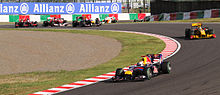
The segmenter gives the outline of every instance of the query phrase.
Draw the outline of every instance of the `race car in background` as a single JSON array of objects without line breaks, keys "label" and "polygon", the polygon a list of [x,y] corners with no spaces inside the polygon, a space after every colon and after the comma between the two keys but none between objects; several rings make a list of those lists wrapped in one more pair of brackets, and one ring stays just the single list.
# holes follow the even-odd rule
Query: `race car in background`
[{"label": "race car in background", "polygon": [[85,27],[91,27],[92,25],[92,21],[91,20],[86,18],[86,16],[80,16],[75,18],[77,19],[73,21],[72,22],[72,27],[78,27],[76,26]]},{"label": "race car in background", "polygon": [[114,17],[107,17],[101,22],[108,23],[117,23],[118,22],[116,18]]},{"label": "race car in background", "polygon": [[142,19],[134,19],[133,23],[134,22],[143,22],[150,21],[150,16],[146,16]]},{"label": "race car in background", "polygon": [[72,22],[72,27],[78,27],[76,26],[85,27],[97,26],[101,26],[102,24],[100,20],[98,19],[100,18],[91,19],[87,19],[86,16],[79,16],[75,18],[77,19],[73,21]]},{"label": "race car in background", "polygon": [[94,18],[96,19],[91,19],[92,26],[101,26],[102,24],[102,22],[98,19],[100,18]]},{"label": "race car in background", "polygon": [[46,22],[45,20],[43,23],[44,28],[45,27],[50,26],[52,27],[57,26],[67,26],[68,25],[67,20],[64,20],[64,18],[58,18],[52,17],[48,17]]},{"label": "race car in background", "polygon": [[133,23],[134,22],[144,22],[146,20],[142,19],[134,19]]},{"label": "race car in background", "polygon": [[143,80],[145,79],[150,80],[151,78],[160,74],[169,74],[171,70],[171,65],[169,61],[164,61],[162,58],[162,54],[147,54],[146,56],[142,56],[142,61],[139,62],[135,65],[130,66],[128,70],[125,70],[121,68],[117,68],[116,71],[115,76],[111,78],[113,82],[127,80]]},{"label": "race car in background", "polygon": [[203,38],[216,38],[216,34],[215,36],[213,29],[211,29],[207,27],[203,27],[202,23],[192,23],[191,28],[186,28],[185,31],[185,38],[188,39]]},{"label": "race car in background", "polygon": [[15,22],[15,28],[20,27],[37,27],[38,26],[38,22],[36,21],[31,21],[28,19],[20,19],[19,22]]}]

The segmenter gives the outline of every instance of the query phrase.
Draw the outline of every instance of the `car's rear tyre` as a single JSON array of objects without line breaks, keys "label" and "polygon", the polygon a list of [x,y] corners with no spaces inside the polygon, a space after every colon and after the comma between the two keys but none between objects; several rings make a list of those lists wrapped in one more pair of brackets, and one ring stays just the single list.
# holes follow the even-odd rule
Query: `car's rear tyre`
[{"label": "car's rear tyre", "polygon": [[188,29],[185,29],[185,38],[188,39],[193,39],[194,32],[190,29],[186,28]]},{"label": "car's rear tyre", "polygon": [[85,27],[86,26],[86,22],[85,21],[81,21],[79,25],[81,27]]},{"label": "car's rear tyre", "polygon": [[145,68],[144,71],[144,75],[145,75],[147,80],[150,80],[152,78],[153,74],[152,73],[152,69],[150,68]]},{"label": "car's rear tyre", "polygon": [[24,25],[24,23],[22,22],[18,22],[18,26],[21,27],[25,26]]},{"label": "car's rear tyre", "polygon": [[[51,22],[51,27],[54,27],[55,25],[55,23],[53,22]],[[58,23],[58,25],[59,25],[59,24]]]},{"label": "car's rear tyre", "polygon": [[77,25],[77,21],[72,21],[72,27],[76,27]]},{"label": "car's rear tyre", "polygon": [[112,23],[117,23],[117,20],[113,20]]},{"label": "car's rear tyre", "polygon": [[46,21],[44,21],[43,24],[44,27],[47,27],[49,23]]},{"label": "car's rear tyre", "polygon": [[19,23],[15,22],[15,28],[19,27],[16,25]]},{"label": "car's rear tyre", "polygon": [[64,20],[63,23],[67,23],[67,20]]},{"label": "car's rear tyre", "polygon": [[187,28],[185,30],[185,38],[189,38],[190,36],[190,32],[191,30]]},{"label": "car's rear tyre", "polygon": [[170,62],[166,61],[162,63],[161,66],[162,73],[167,74],[169,74],[171,71],[171,66]]},{"label": "car's rear tyre", "polygon": [[137,22],[136,18],[135,20],[134,18],[134,22]]},{"label": "car's rear tyre", "polygon": [[213,29],[209,29],[208,32],[210,34],[214,34],[214,33]]}]

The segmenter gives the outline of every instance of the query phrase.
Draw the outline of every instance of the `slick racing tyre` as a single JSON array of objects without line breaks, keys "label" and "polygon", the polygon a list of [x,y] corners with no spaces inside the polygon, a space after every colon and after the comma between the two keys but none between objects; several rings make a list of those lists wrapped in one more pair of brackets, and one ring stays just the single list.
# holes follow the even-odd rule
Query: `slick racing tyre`
[{"label": "slick racing tyre", "polygon": [[147,68],[145,69],[144,70],[144,75],[145,75],[147,80],[150,80],[151,79],[153,74],[152,73],[152,69],[151,68]]},{"label": "slick racing tyre", "polygon": [[17,26],[18,24],[16,21],[15,24],[15,28],[19,27]]},{"label": "slick racing tyre", "polygon": [[79,25],[81,27],[85,27],[86,26],[86,22],[85,21],[81,21]]},{"label": "slick racing tyre", "polygon": [[190,37],[192,34],[192,33],[191,29],[186,28],[185,31],[185,37],[186,39],[190,39]]},{"label": "slick racing tyre", "polygon": [[214,33],[213,29],[209,29],[208,32],[210,34],[214,34]]},{"label": "slick racing tyre", "polygon": [[44,21],[43,24],[44,27],[46,27],[50,24],[46,21]]},{"label": "slick racing tyre", "polygon": [[77,21],[72,21],[72,27],[77,27]]},{"label": "slick racing tyre", "polygon": [[121,68],[120,68],[116,69],[116,71],[115,76],[119,76],[123,77],[124,75],[124,70]]},{"label": "slick racing tyre", "polygon": [[162,73],[167,74],[169,74],[171,71],[171,66],[170,62],[166,61],[161,64]]}]

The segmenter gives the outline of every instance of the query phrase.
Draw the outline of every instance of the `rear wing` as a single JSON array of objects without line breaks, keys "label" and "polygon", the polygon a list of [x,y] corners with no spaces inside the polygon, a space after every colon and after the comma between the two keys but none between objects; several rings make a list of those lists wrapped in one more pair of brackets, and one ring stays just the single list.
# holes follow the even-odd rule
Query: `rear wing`
[{"label": "rear wing", "polygon": [[203,26],[202,25],[202,23],[192,23],[192,27],[198,26],[199,27]]}]

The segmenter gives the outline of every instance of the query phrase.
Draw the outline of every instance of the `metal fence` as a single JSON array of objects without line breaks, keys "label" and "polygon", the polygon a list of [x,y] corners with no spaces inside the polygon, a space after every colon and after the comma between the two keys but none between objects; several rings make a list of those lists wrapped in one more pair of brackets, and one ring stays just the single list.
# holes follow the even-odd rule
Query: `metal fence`
[{"label": "metal fence", "polygon": [[151,13],[152,15],[164,13],[181,12],[186,12],[198,10],[216,9],[220,9],[220,0],[153,0],[155,1],[151,1]]}]

